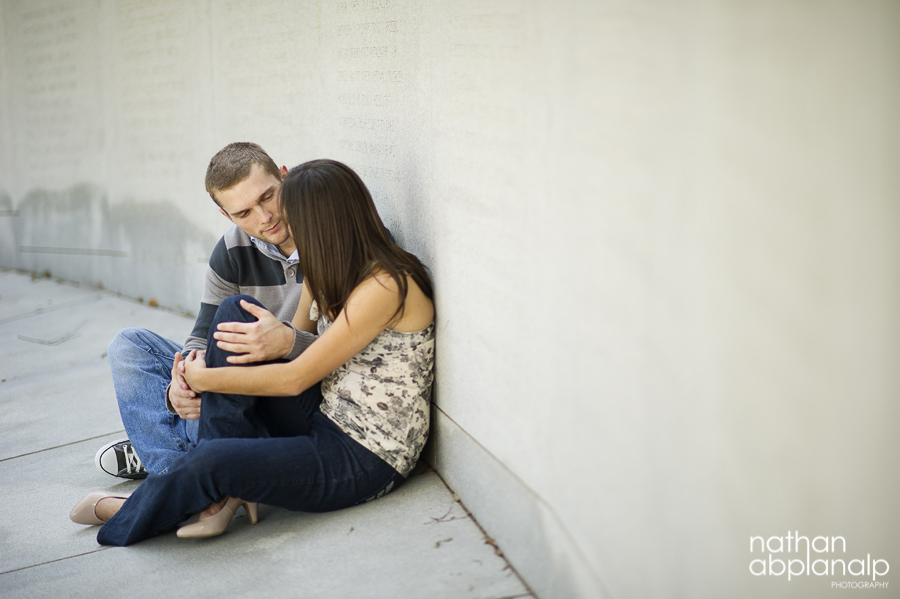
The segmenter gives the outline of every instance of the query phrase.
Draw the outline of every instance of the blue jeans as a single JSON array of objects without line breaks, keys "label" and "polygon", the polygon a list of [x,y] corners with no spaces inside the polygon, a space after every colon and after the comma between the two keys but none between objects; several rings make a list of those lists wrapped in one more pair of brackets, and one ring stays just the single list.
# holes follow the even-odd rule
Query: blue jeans
[{"label": "blue jeans", "polygon": [[148,473],[159,474],[166,472],[174,460],[197,443],[199,420],[185,420],[169,412],[166,406],[166,389],[170,382],[175,353],[182,350],[182,346],[151,331],[140,328],[127,328],[118,332],[109,346],[108,354],[113,381],[122,420],[129,438]]},{"label": "blue jeans", "polygon": [[[203,393],[200,423],[200,440],[196,447],[175,460],[165,474],[151,474],[124,504],[117,514],[102,526],[97,536],[99,544],[123,546],[172,530],[191,515],[226,497],[234,497],[297,511],[317,512],[337,510],[380,497],[401,483],[405,478],[376,455],[353,440],[317,409],[322,397],[317,384],[297,397],[279,398]],[[252,321],[253,317],[239,307],[238,299],[259,303],[248,296],[236,296],[223,302],[209,331],[214,331],[218,322]],[[216,347],[214,340],[210,339],[206,359],[208,367],[226,366],[228,353]]]}]

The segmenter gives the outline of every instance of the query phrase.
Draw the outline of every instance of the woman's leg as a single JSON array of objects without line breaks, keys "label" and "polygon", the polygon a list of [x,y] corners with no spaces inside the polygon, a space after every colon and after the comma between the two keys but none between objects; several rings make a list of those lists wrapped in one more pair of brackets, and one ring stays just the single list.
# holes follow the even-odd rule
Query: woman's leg
[{"label": "woman's leg", "polygon": [[381,459],[351,439],[323,414],[315,414],[310,435],[286,438],[202,440],[197,447],[174,462],[166,475],[148,477],[115,515],[98,532],[98,542],[105,545],[128,545],[173,529],[189,516],[228,496],[299,511],[321,512],[344,508],[378,497],[390,491],[403,481],[403,477]]},{"label": "woman's leg", "polygon": [[[328,511],[351,506],[380,496],[390,491],[404,480],[391,466],[351,439],[317,409],[322,395],[317,385],[300,396],[273,403],[271,398],[205,393],[201,410],[200,441],[196,448],[174,462],[166,475],[148,477],[116,514],[105,523],[98,534],[98,542],[107,545],[128,545],[173,529],[188,517],[227,497],[234,497],[298,511]],[[222,303],[210,331],[219,323],[254,318],[239,307],[239,299],[256,302],[247,296],[237,296]],[[210,335],[206,364],[212,367],[227,365],[228,352],[218,349]]]},{"label": "woman's leg", "polygon": [[[313,414],[318,411],[321,396],[318,385],[295,397],[262,397],[204,392],[202,396],[199,439],[232,438],[260,438],[307,435],[311,429]],[[207,367],[235,366],[227,362],[227,358],[235,354],[219,348],[213,336],[220,322],[255,322],[256,318],[240,306],[241,299],[262,307],[261,303],[246,294],[227,298],[219,307],[209,330],[206,358]]]}]

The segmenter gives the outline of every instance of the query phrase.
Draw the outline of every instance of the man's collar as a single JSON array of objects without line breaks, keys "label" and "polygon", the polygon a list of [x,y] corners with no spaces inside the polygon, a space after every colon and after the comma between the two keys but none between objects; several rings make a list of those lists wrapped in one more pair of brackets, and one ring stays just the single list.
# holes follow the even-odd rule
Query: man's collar
[{"label": "man's collar", "polygon": [[250,239],[259,250],[260,251],[267,256],[273,259],[290,264],[296,263],[299,259],[298,251],[295,249],[291,256],[285,258],[281,251],[274,244],[249,236]]}]

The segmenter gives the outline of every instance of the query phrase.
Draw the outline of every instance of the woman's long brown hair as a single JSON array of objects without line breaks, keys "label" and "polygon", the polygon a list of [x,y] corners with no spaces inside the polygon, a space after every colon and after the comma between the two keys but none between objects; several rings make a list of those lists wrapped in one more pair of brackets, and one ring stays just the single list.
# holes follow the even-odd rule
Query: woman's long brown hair
[{"label": "woman's long brown hair", "polygon": [[394,243],[379,216],[369,191],[356,173],[344,164],[333,160],[318,159],[294,167],[285,177],[281,192],[282,212],[289,226],[298,250],[300,266],[312,296],[321,311],[335,317],[342,311],[351,292],[378,267],[388,273],[397,284],[400,294],[400,304],[392,319],[403,314],[408,291],[407,275],[413,279],[426,296],[433,299],[432,283],[425,267],[416,256],[402,249]]}]

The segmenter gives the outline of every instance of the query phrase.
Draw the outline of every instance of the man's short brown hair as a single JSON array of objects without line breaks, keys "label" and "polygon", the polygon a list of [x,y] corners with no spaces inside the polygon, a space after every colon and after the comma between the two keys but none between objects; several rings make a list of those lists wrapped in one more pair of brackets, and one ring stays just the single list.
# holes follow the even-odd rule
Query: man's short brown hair
[{"label": "man's short brown hair", "polygon": [[220,191],[226,190],[241,182],[249,176],[253,164],[258,164],[264,170],[280,181],[282,179],[282,175],[275,163],[267,153],[257,144],[249,142],[236,142],[228,145],[214,155],[209,164],[206,175],[206,190],[214,201],[219,204],[215,194]]}]

